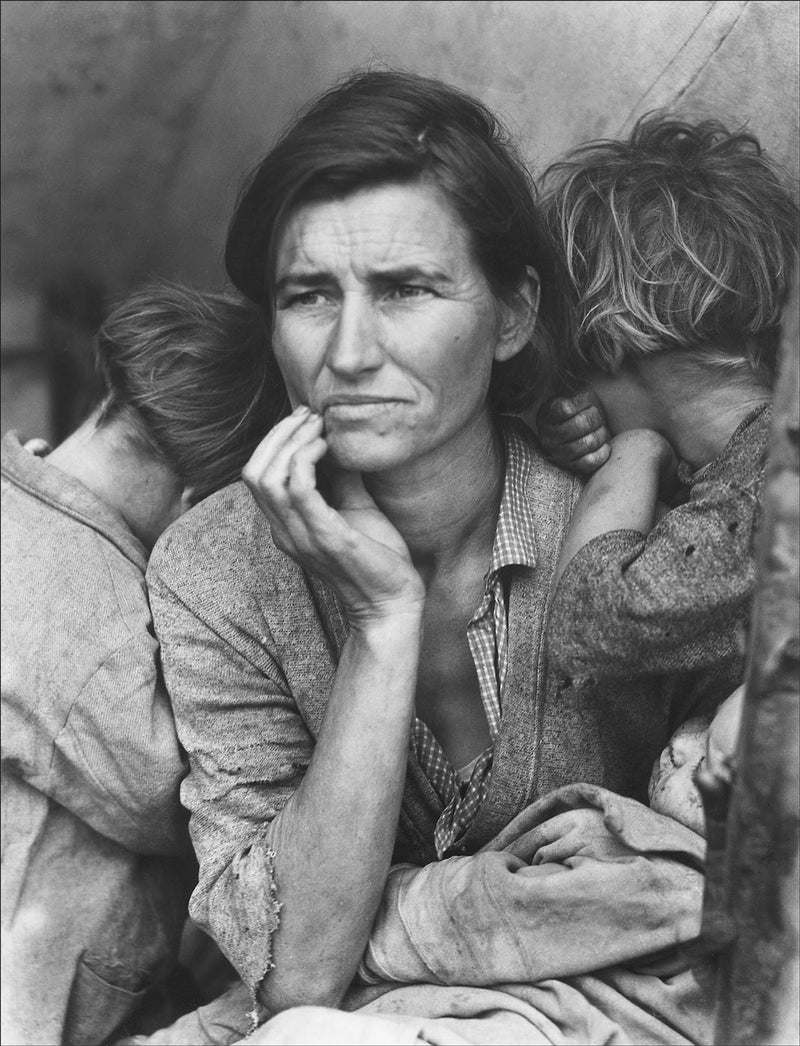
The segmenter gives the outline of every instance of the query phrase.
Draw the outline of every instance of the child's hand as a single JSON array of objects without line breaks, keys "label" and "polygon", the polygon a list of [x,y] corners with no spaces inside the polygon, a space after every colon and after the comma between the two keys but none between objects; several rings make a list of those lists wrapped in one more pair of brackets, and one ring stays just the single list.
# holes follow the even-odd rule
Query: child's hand
[{"label": "child's hand", "polygon": [[538,412],[536,422],[541,443],[550,458],[559,466],[580,475],[590,476],[606,462],[610,454],[610,436],[600,402],[589,389],[568,397],[555,397],[546,402]]}]

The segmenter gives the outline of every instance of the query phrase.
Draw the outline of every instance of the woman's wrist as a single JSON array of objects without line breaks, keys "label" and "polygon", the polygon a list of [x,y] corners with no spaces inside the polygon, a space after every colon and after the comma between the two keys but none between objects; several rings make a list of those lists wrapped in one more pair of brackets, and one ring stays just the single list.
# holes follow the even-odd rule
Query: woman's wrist
[{"label": "woman's wrist", "polygon": [[346,610],[346,614],[350,628],[350,635],[355,635],[390,648],[407,646],[410,639],[416,640],[421,632],[424,609],[424,598],[404,598],[363,608]]},{"label": "woman's wrist", "polygon": [[425,586],[419,574],[410,565],[403,578],[396,578],[391,590],[386,584],[383,592],[342,599],[344,611],[352,630],[390,633],[393,627],[419,628],[423,616],[427,594]]}]

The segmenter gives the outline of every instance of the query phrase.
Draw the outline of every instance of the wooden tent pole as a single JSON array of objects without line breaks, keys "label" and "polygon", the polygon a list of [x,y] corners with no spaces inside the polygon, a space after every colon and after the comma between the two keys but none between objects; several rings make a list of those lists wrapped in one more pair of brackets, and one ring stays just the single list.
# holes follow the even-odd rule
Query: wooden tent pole
[{"label": "wooden tent pole", "polygon": [[714,828],[715,796],[703,790],[709,821],[708,883],[704,916],[704,936],[730,941],[720,956],[716,1037],[717,1046],[797,1044],[800,1040],[798,993],[800,989],[800,831],[800,795],[798,742],[800,731],[800,327],[798,321],[798,284],[798,280],[784,316],[773,426],[764,493],[764,510],[758,540],[758,580],[749,640],[744,707],[733,781],[727,819],[720,818],[720,791],[716,797],[716,832]]}]

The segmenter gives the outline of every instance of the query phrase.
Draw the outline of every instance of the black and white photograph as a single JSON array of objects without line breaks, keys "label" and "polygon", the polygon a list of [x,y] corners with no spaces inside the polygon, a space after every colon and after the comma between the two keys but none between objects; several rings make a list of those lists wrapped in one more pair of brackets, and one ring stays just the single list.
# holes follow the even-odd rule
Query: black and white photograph
[{"label": "black and white photograph", "polygon": [[2,141],[1,468],[2,1046],[800,1046],[800,1],[779,0],[4,0],[0,6]]}]

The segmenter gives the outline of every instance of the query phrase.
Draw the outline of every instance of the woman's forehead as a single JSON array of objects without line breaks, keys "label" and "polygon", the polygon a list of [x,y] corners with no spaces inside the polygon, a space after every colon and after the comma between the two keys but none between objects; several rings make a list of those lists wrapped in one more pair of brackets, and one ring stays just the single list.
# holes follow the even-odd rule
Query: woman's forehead
[{"label": "woman's forehead", "polygon": [[279,278],[289,270],[300,270],[355,265],[372,269],[433,265],[448,271],[472,262],[469,233],[460,217],[441,190],[429,183],[383,185],[366,188],[339,199],[318,201],[300,205],[288,219],[280,238],[277,254],[277,274]]}]

